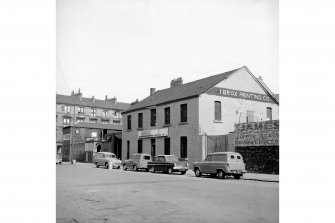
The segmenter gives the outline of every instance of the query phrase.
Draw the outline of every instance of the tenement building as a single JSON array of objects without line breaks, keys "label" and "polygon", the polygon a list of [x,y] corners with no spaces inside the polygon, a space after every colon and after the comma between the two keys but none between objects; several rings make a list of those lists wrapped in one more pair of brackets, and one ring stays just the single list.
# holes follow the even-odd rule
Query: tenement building
[{"label": "tenement building", "polygon": [[[124,124],[122,130],[122,154],[123,159],[127,158],[133,153],[148,153],[153,155],[168,154],[172,154],[182,158],[189,158],[190,163],[204,159],[209,152],[216,151],[234,151],[228,140],[223,141],[219,139],[226,137],[235,130],[235,124],[242,123],[260,122],[270,120],[278,120],[279,104],[272,92],[270,92],[262,80],[262,82],[251,73],[248,68],[244,67],[184,84],[181,78],[176,79],[171,81],[170,88],[157,91],[154,88],[150,89],[150,96],[132,106],[122,114]],[[215,145],[211,148],[209,145]]]},{"label": "tenement building", "polygon": [[99,129],[110,129],[109,125],[119,125],[121,129],[122,119],[121,112],[126,110],[131,106],[128,103],[118,102],[115,97],[111,98],[105,97],[105,100],[98,100],[93,97],[89,98],[82,97],[80,90],[76,93],[72,91],[71,95],[64,95],[56,94],[56,153],[62,153],[63,135],[63,128],[68,126],[72,126],[78,123],[84,122],[101,124],[102,128]]}]

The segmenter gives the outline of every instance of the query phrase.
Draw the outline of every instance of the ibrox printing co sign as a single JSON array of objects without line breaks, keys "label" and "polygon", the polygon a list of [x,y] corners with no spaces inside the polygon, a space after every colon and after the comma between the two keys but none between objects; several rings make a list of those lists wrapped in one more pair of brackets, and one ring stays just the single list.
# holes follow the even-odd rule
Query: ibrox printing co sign
[{"label": "ibrox printing co sign", "polygon": [[261,102],[274,103],[270,97],[264,94],[260,94],[249,92],[242,91],[229,89],[216,87],[213,87],[206,92],[207,94],[221,96],[226,97],[237,98],[241,99],[257,101]]},{"label": "ibrox printing co sign", "polygon": [[158,129],[148,130],[138,131],[138,138],[142,138],[155,137],[161,137],[168,136],[168,128],[161,128],[163,129]]}]

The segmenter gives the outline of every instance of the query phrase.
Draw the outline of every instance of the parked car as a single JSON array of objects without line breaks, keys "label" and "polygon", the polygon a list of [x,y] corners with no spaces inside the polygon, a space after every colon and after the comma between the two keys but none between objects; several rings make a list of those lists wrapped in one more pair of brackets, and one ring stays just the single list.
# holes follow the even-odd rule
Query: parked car
[{"label": "parked car", "polygon": [[172,155],[158,155],[160,156],[155,156],[151,162],[148,162],[147,169],[148,167],[149,171],[153,173],[157,171],[162,171],[167,173],[170,174],[173,172],[180,172],[181,174],[185,174],[188,169],[189,169],[188,160],[187,158],[182,158],[178,159],[176,156]]},{"label": "parked car", "polygon": [[94,159],[93,161],[97,168],[99,168],[99,166],[104,166],[107,168],[109,168],[111,166],[113,168],[117,168],[119,169],[121,165],[121,160],[117,158],[115,154],[114,153],[106,152],[97,152],[94,157]]},{"label": "parked car", "polygon": [[209,174],[214,177],[215,175],[219,178],[224,178],[227,176],[234,176],[235,179],[239,179],[246,172],[245,167],[242,156],[238,153],[232,152],[216,152],[208,155],[204,161],[200,162],[195,162],[193,165],[193,169],[197,177],[201,177],[203,173],[204,174]]},{"label": "parked car", "polygon": [[147,165],[149,161],[152,161],[151,155],[150,154],[146,154],[139,153],[135,154],[132,154],[130,158],[131,159],[125,160],[125,162],[123,164],[123,170],[132,169],[136,171],[140,169],[144,169],[144,170],[148,171]]}]

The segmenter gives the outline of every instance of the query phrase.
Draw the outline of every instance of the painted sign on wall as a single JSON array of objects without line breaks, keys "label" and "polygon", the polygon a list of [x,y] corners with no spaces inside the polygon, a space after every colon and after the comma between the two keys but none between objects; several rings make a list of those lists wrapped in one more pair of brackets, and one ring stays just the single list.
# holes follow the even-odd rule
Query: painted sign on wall
[{"label": "painted sign on wall", "polygon": [[163,129],[158,129],[148,130],[138,131],[138,138],[156,137],[158,137],[168,136],[168,128],[161,128]]},{"label": "painted sign on wall", "polygon": [[279,144],[279,120],[272,120],[274,121],[269,121],[249,123],[235,124],[235,129],[236,135],[235,142],[235,146],[278,146]]},{"label": "painted sign on wall", "polygon": [[271,103],[275,103],[274,102],[268,95],[255,93],[242,91],[229,89],[225,88],[214,87],[205,92],[207,93],[207,94],[220,96],[227,97],[242,99],[255,101]]}]

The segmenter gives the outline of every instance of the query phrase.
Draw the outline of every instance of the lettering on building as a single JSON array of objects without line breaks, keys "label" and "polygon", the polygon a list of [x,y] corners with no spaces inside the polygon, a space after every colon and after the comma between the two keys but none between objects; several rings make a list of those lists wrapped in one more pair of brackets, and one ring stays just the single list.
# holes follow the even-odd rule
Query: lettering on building
[{"label": "lettering on building", "polygon": [[155,137],[161,137],[168,136],[168,128],[164,128],[160,129],[156,129],[148,130],[138,131],[138,138],[142,138]]}]

